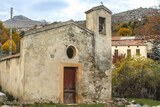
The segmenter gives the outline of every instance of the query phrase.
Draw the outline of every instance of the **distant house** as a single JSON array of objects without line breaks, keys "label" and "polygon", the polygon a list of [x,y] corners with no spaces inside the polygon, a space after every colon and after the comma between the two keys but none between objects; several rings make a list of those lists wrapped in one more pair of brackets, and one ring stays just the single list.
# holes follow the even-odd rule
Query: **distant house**
[{"label": "distant house", "polygon": [[146,58],[147,58],[147,46],[143,38],[144,37],[135,37],[137,36],[130,37],[126,36],[128,37],[114,36],[116,37],[112,37],[112,55],[115,56],[115,57],[121,55],[130,56],[134,57],[132,56],[142,56]]}]

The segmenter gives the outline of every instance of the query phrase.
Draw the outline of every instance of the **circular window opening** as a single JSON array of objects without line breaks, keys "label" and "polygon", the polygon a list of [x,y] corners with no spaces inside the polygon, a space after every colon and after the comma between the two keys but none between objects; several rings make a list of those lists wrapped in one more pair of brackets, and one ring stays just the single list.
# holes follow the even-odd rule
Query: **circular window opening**
[{"label": "circular window opening", "polygon": [[70,59],[74,57],[76,53],[76,51],[75,47],[71,46],[70,45],[67,49],[67,55],[69,59],[70,57]]}]

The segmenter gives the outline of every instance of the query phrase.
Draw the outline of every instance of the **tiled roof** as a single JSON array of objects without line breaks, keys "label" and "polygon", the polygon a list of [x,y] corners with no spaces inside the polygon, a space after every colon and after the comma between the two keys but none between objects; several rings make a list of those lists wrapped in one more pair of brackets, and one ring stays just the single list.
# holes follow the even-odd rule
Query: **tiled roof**
[{"label": "tiled roof", "polygon": [[112,41],[112,46],[142,46],[146,45],[145,42],[144,44],[142,40],[119,40],[117,41]]},{"label": "tiled roof", "polygon": [[112,37],[112,46],[145,46],[146,44],[144,42],[143,38],[139,37],[139,38],[135,36],[131,37],[126,37],[114,36],[116,37]]},{"label": "tiled roof", "polygon": [[46,26],[39,28],[35,29],[31,29],[27,31],[26,30],[24,36],[25,36],[37,33],[49,30],[61,27],[72,24],[75,25],[80,28],[84,30],[93,35],[93,32],[85,27],[83,27],[83,26],[78,24],[72,20],[64,22],[60,22],[54,23],[49,24]]},{"label": "tiled roof", "polygon": [[145,38],[142,36],[114,36],[113,35],[112,40],[143,40]]},{"label": "tiled roof", "polygon": [[121,36],[113,36],[112,38],[112,42],[114,40],[120,40],[121,38]]}]

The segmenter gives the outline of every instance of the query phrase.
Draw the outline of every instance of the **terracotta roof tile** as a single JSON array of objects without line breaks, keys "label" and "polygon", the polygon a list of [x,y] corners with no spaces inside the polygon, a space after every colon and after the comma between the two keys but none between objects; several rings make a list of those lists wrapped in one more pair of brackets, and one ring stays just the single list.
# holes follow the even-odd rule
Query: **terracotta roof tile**
[{"label": "terracotta roof tile", "polygon": [[146,45],[143,40],[112,40],[112,46],[145,46]]},{"label": "terracotta roof tile", "polygon": [[140,46],[144,45],[142,46],[146,45],[144,42],[144,38],[141,36],[113,36],[112,39],[112,45],[115,46],[139,46],[142,45]]}]

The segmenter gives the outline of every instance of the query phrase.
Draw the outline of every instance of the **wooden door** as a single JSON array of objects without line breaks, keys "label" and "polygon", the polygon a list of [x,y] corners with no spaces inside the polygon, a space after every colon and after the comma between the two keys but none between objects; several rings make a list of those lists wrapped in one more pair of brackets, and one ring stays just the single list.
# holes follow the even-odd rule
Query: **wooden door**
[{"label": "wooden door", "polygon": [[63,95],[64,100],[63,98],[64,103],[69,104],[76,103],[76,68],[74,67],[65,67],[64,70],[64,95],[63,93],[64,97]]}]

